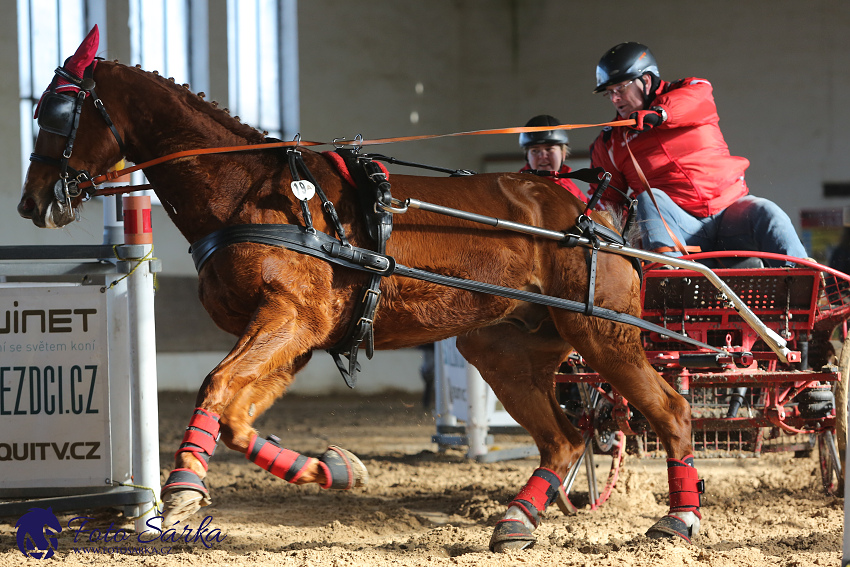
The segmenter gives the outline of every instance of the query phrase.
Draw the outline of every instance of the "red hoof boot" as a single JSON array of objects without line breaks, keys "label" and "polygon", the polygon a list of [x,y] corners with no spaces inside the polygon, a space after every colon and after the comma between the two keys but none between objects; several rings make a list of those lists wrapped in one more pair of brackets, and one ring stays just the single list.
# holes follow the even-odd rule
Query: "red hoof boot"
[{"label": "red hoof boot", "polygon": [[691,539],[697,535],[699,527],[699,520],[697,517],[694,525],[689,526],[680,518],[674,515],[665,515],[646,532],[647,536],[654,539],[672,539],[677,537],[682,538],[686,543],[691,543]]},{"label": "red hoof boot", "polygon": [[325,470],[328,481],[322,488],[344,490],[365,486],[368,480],[368,472],[364,464],[352,453],[342,448],[332,445],[328,449],[319,459]]},{"label": "red hoof boot", "polygon": [[680,460],[667,458],[668,472],[668,481],[670,492],[670,509],[668,514],[663,517],[645,533],[649,538],[672,538],[679,537],[688,543],[699,534],[701,515],[699,511],[701,505],[700,496],[705,490],[704,481],[700,480],[693,464],[694,459],[691,454]]},{"label": "red hoof boot", "polygon": [[518,550],[529,549],[534,545],[536,541],[531,531],[522,521],[515,519],[502,519],[497,524],[489,544],[489,548],[492,552],[501,553],[511,550]]}]

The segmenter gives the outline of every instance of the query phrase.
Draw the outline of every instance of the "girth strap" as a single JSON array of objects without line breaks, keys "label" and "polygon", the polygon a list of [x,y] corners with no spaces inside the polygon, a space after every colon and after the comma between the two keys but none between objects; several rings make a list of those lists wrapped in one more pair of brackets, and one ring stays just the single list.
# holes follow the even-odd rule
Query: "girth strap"
[{"label": "girth strap", "polygon": [[[387,242],[391,234],[393,221],[391,213],[377,207],[378,202],[389,206],[392,202],[391,187],[384,170],[368,157],[346,148],[340,148],[336,151],[343,159],[355,183],[365,221],[365,225],[376,245],[377,252],[384,254]],[[380,283],[383,274],[374,271],[363,291],[362,300],[357,303],[349,331],[343,341],[328,350],[336,364],[347,385],[353,388],[356,383],[356,374],[359,370],[357,363],[357,356],[361,345],[365,347],[367,358],[371,359],[374,353],[374,319],[381,296]],[[342,359],[343,355],[348,358],[347,368]]]}]

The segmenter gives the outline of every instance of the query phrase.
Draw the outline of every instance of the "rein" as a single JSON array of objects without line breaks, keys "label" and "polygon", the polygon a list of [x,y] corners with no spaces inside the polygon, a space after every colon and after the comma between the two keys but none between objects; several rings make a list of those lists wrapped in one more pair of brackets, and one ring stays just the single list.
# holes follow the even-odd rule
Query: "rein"
[{"label": "rein", "polygon": [[649,195],[650,199],[654,206],[664,227],[674,243],[673,249],[669,250],[663,248],[654,250],[657,252],[678,251],[682,256],[686,256],[690,253],[695,252],[700,252],[700,248],[693,246],[687,246],[682,243],[675,234],[666,221],[656,201],[650,184],[631,149],[624,131],[623,136],[624,145],[627,149],[634,168],[643,186],[644,191]]},{"label": "rein", "polygon": [[[364,140],[359,138],[352,141],[337,138],[333,142],[301,141],[300,134],[290,141],[280,141],[255,144],[206,148],[199,148],[177,152],[121,169],[112,171],[85,179],[77,186],[83,190],[94,188],[89,194],[96,196],[111,195],[132,192],[151,188],[150,184],[138,185],[130,185],[105,189],[97,189],[98,185],[137,171],[176,159],[195,156],[281,148],[296,148],[300,146],[309,146],[332,145],[338,148],[352,146],[358,149],[363,146],[375,145],[461,136],[505,134],[544,131],[559,129],[563,130],[610,126],[628,126],[636,122],[632,119],[594,124],[568,124],[556,126],[530,127],[515,127],[458,132],[445,134],[410,136]],[[384,156],[375,156],[375,160],[385,158],[390,163],[396,163],[400,165],[414,165],[408,162],[403,162]],[[466,174],[465,170],[445,170],[441,168],[437,170],[449,173]]]}]

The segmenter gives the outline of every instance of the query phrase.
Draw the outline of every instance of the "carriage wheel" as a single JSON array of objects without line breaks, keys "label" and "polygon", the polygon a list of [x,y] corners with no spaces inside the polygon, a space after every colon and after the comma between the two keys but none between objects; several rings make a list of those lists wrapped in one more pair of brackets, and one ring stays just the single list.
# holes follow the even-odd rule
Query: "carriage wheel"
[{"label": "carriage wheel", "polygon": [[[835,400],[836,416],[834,440],[830,440],[831,445],[837,446],[837,453],[831,458],[829,448],[825,441],[820,441],[825,435],[820,435],[818,441],[822,477],[826,491],[839,497],[844,497],[844,488],[846,453],[848,442],[848,413],[850,407],[850,358],[850,345],[846,339],[839,358],[839,371],[842,379],[834,384],[833,389]],[[825,450],[820,450],[823,443]],[[829,489],[834,484],[834,490]]]},{"label": "carriage wheel", "polygon": [[591,510],[595,510],[608,499],[618,479],[620,470],[625,456],[626,436],[620,431],[600,431],[594,426],[611,408],[611,403],[590,384],[577,384],[581,399],[581,405],[576,416],[580,419],[585,419],[587,423],[594,423],[593,431],[582,430],[585,446],[584,451],[565,477],[557,502],[560,509],[566,514],[574,514],[579,509],[589,505]]},{"label": "carriage wheel", "polygon": [[836,442],[834,437],[832,431],[826,431],[817,435],[819,462],[822,483],[826,493],[840,497],[843,497],[844,477],[842,464],[839,459],[839,455]]}]

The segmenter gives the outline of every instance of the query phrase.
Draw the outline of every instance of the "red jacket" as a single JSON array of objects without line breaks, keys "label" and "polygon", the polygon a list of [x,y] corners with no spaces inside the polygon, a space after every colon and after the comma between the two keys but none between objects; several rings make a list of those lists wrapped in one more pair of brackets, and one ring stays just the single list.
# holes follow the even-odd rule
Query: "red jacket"
[{"label": "red jacket", "polygon": [[[586,204],[589,201],[587,197],[571,179],[567,178],[559,178],[551,176],[546,176],[546,178],[551,180],[564,188],[579,199]],[[562,174],[571,172],[571,168],[567,165],[563,165],[557,174]],[[526,164],[519,172],[531,171],[529,164]]]},{"label": "red jacket", "polygon": [[[687,78],[671,83],[662,81],[650,106],[663,108],[667,114],[667,121],[647,131],[638,132],[625,127],[607,127],[591,145],[591,167],[601,167],[612,174],[611,185],[622,190],[632,189],[634,196],[645,190],[631,159],[625,139],[651,187],[664,191],[683,209],[693,215],[701,218],[718,213],[748,192],[743,173],[749,165],[747,158],[731,156],[718,124],[719,120],[710,82],[703,79]],[[621,199],[617,193],[609,190],[602,199],[616,205]]]}]

